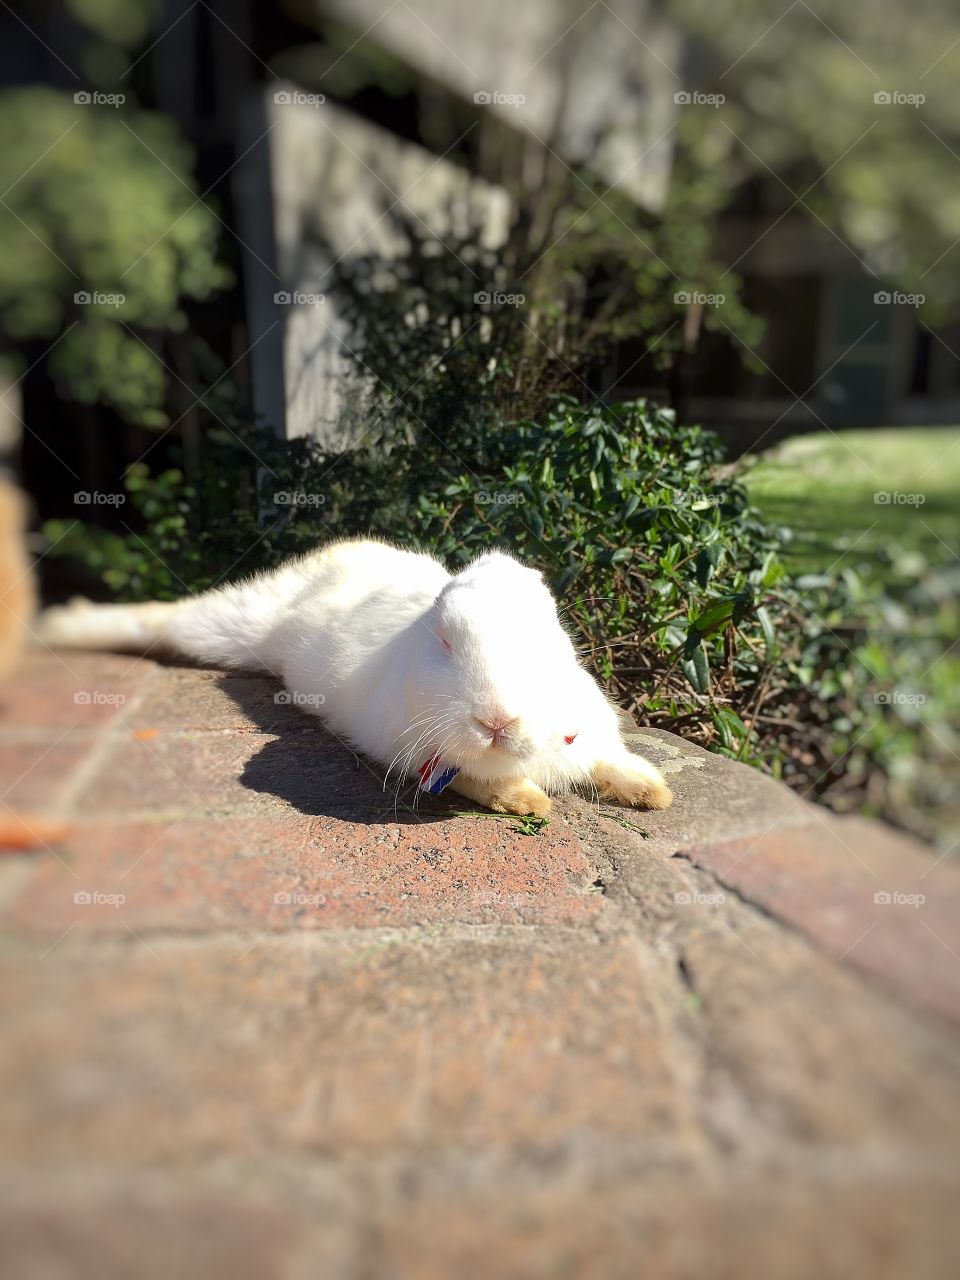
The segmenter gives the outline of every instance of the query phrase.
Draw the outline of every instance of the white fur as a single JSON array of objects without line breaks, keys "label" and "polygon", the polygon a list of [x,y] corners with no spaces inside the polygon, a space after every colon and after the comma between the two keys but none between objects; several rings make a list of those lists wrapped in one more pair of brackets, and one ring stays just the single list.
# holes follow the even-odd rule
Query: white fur
[{"label": "white fur", "polygon": [[[213,665],[273,672],[303,710],[319,714],[332,730],[404,778],[435,754],[483,786],[524,779],[551,793],[611,772],[661,792],[660,804],[670,797],[656,768],[625,750],[614,709],[578,660],[571,642],[558,620],[555,603],[540,574],[501,552],[486,553],[453,577],[434,558],[371,540],[337,542],[248,581],[170,605],[98,606],[80,603],[47,612],[40,633],[47,643],[80,647],[118,647],[141,652],[156,647]],[[481,722],[509,721],[495,741]]]}]

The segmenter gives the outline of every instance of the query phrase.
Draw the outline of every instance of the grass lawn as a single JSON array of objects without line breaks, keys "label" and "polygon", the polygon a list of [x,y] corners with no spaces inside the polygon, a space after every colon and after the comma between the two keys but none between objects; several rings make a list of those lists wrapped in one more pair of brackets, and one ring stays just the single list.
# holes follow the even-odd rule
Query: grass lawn
[{"label": "grass lawn", "polygon": [[[913,427],[817,433],[793,438],[759,456],[744,476],[752,500],[767,517],[796,531],[790,555],[796,569],[824,572],[846,552],[841,564],[868,571],[880,551],[900,549],[917,553],[929,564],[960,568],[960,427]],[[909,572],[910,556],[903,566]]]},{"label": "grass lawn", "polygon": [[846,726],[834,720],[838,733],[836,751],[850,778],[867,780],[856,794],[860,805],[935,842],[943,851],[960,849],[960,732],[960,471],[960,427],[857,430],[839,433],[823,432],[791,439],[746,464],[744,479],[754,504],[767,519],[794,530],[784,558],[799,573],[857,572],[862,603],[855,613],[869,619],[865,633],[850,651],[871,678],[865,691],[852,682],[853,697]]}]

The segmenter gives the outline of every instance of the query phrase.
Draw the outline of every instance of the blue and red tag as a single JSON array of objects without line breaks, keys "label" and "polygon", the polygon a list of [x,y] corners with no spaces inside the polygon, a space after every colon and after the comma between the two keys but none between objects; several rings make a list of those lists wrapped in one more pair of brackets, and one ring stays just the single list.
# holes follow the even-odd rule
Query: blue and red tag
[{"label": "blue and red tag", "polygon": [[431,795],[439,795],[450,783],[459,772],[459,768],[455,766],[444,766],[441,762],[440,754],[437,754],[422,765],[418,770],[419,778],[419,789]]}]

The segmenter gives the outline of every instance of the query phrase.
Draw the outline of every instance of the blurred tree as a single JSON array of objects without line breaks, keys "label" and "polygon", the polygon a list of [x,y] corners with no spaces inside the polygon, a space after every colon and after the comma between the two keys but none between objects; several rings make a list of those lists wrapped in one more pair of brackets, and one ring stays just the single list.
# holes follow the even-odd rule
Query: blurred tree
[{"label": "blurred tree", "polygon": [[872,271],[912,293],[924,293],[930,323],[941,321],[960,304],[960,140],[960,101],[955,90],[960,74],[960,44],[954,0],[915,0],[908,7],[893,0],[839,6],[795,0],[774,14],[766,0],[659,0],[663,9],[679,22],[693,43],[694,89],[724,94],[726,102],[712,124],[731,188],[756,174],[781,187],[785,208],[793,205],[846,241]]},{"label": "blurred tree", "polygon": [[[218,229],[215,218],[196,193],[191,178],[193,155],[169,119],[131,105],[132,91],[126,82],[111,93],[82,91],[75,95],[40,86],[11,89],[0,94],[0,131],[5,140],[0,161],[0,360],[14,376],[24,366],[23,344],[38,339],[49,343],[48,369],[74,400],[109,404],[128,420],[147,427],[164,425],[165,373],[156,349],[161,334],[185,327],[181,298],[204,298],[230,279],[216,258]],[[154,5],[142,0],[69,0],[75,16],[92,28],[81,44],[81,63],[95,86],[113,83],[130,61],[124,47],[144,40]]]},{"label": "blurred tree", "polygon": [[[685,417],[689,366],[703,329],[735,333],[741,340],[735,353],[749,368],[761,368],[750,352],[761,341],[764,323],[742,303],[742,278],[728,271],[716,241],[716,218],[729,200],[729,179],[721,164],[718,142],[706,112],[681,116],[674,131],[672,163],[664,203],[655,213],[644,209],[626,193],[611,188],[584,167],[574,170],[552,152],[542,159],[544,181],[530,180],[532,154],[541,148],[537,138],[524,137],[519,165],[505,164],[500,175],[517,211],[503,256],[528,292],[522,369],[541,347],[575,370],[597,368],[622,341],[641,338],[649,365],[666,373],[674,408]],[[676,301],[684,292],[722,299],[722,306]]]},{"label": "blurred tree", "polygon": [[79,52],[83,74],[93,83],[104,85],[117,83],[130,67],[130,51],[142,45],[164,12],[164,0],[65,0],[65,8],[83,30],[84,36]]}]

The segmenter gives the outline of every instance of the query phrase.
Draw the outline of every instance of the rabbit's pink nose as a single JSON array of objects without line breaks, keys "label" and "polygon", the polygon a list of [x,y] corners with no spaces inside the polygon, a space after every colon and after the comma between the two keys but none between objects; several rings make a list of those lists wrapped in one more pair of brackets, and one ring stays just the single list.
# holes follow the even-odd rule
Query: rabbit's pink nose
[{"label": "rabbit's pink nose", "polygon": [[475,717],[475,721],[481,729],[490,734],[494,743],[498,742],[502,737],[506,729],[517,722],[518,717],[511,717],[502,713],[495,716],[488,716],[484,718]]}]

